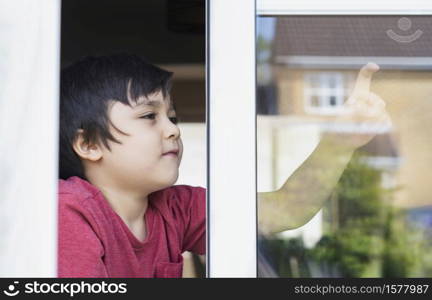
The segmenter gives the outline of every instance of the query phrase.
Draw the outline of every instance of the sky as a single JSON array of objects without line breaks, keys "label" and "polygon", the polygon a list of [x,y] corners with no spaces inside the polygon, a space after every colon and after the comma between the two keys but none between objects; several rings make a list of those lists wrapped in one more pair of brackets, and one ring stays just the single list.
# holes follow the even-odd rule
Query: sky
[{"label": "sky", "polygon": [[257,16],[257,21],[256,25],[257,35],[261,35],[263,37],[267,40],[271,40],[274,36],[275,27],[276,21],[275,23],[276,19],[275,17],[263,17],[259,16],[258,18]]}]

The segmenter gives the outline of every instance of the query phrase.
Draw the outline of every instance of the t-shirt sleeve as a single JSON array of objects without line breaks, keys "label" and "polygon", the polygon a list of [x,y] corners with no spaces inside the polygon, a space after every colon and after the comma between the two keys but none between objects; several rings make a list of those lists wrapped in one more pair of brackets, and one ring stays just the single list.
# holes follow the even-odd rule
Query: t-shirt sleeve
[{"label": "t-shirt sleeve", "polygon": [[58,238],[58,277],[109,277],[102,259],[104,252],[103,246],[94,229],[96,224],[92,224],[91,216],[76,200],[74,195],[70,194],[63,194],[59,193],[59,200]]},{"label": "t-shirt sleeve", "polygon": [[179,205],[182,207],[184,223],[184,233],[182,247],[182,252],[189,251],[201,255],[206,254],[206,189],[201,187],[185,186],[178,186],[177,192],[179,196]]}]

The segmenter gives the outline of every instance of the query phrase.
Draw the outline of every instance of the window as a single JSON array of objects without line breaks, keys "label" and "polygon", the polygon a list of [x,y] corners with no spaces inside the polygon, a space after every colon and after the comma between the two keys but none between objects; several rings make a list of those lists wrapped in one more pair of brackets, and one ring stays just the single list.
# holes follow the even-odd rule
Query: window
[{"label": "window", "polygon": [[325,114],[329,115],[333,114],[344,113],[343,105],[349,95],[350,90],[349,86],[351,86],[353,81],[351,76],[336,72],[306,72],[304,80],[304,90],[305,112],[312,114]]},{"label": "window", "polygon": [[[205,0],[187,0],[137,1],[133,0],[117,1],[96,1],[62,0],[62,32],[61,65],[66,66],[84,56],[93,55],[108,55],[120,52],[135,54],[164,69],[173,72],[172,88],[170,94],[175,106],[184,149],[176,185],[184,184],[188,185],[206,187],[206,146],[205,55],[206,42]],[[205,277],[205,268],[193,253],[187,252],[184,256],[183,277]]]},{"label": "window", "polygon": [[[338,1],[258,1],[257,36],[257,86],[274,85],[277,92],[275,104],[262,99],[257,99],[263,112],[265,104],[279,107],[275,115],[257,114],[258,277],[432,277],[430,222],[432,217],[428,166],[432,163],[430,153],[432,142],[429,126],[431,106],[428,100],[431,92],[432,55],[428,29],[431,20],[430,9],[412,15],[402,2],[392,1],[392,8],[369,2],[342,4]],[[353,95],[360,68],[372,60],[381,68],[367,81],[360,80],[357,87],[368,87]],[[363,105],[354,99],[365,99],[365,103],[386,103],[386,113],[379,114],[380,118],[372,118],[375,106]],[[417,1],[414,6],[425,8],[426,2]],[[370,66],[359,78],[368,73],[377,68]],[[271,80],[262,70],[271,70]]]}]

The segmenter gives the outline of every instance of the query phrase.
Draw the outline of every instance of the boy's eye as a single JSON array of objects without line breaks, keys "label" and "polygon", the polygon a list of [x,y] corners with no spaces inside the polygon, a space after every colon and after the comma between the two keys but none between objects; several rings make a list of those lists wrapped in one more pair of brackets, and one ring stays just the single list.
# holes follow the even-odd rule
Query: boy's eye
[{"label": "boy's eye", "polygon": [[[154,120],[156,118],[157,114],[155,113],[150,113],[152,114],[148,114],[140,117],[138,118],[145,119]],[[178,122],[178,118],[176,117],[169,117],[170,121],[174,124],[177,124]]]},{"label": "boy's eye", "polygon": [[142,119],[147,119],[154,120],[156,116],[156,114],[154,113],[150,113],[152,114],[148,114],[140,117]]}]

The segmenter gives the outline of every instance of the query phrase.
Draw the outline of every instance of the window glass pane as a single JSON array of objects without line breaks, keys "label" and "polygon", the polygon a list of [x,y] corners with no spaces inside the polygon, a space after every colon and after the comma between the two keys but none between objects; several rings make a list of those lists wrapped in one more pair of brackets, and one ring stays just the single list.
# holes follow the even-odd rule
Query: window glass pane
[{"label": "window glass pane", "polygon": [[309,79],[308,81],[309,87],[315,89],[321,87],[321,78],[320,74],[311,74],[308,79]]},{"label": "window glass pane", "polygon": [[311,106],[316,107],[318,107],[320,104],[319,100],[319,96],[315,95],[314,94],[311,98]]},{"label": "window glass pane", "polygon": [[330,97],[329,95],[329,102],[330,106],[336,106],[337,102],[336,99],[337,99],[335,95],[331,95]]},{"label": "window glass pane", "polygon": [[[69,240],[67,233],[78,231],[82,223],[70,224],[68,215],[60,213],[59,250],[59,277],[74,277],[78,274],[92,274],[96,277],[102,277],[106,269],[109,277],[205,277],[205,217],[206,185],[206,73],[205,69],[206,49],[206,2],[185,0],[141,1],[130,0],[116,1],[63,0],[61,4],[61,67],[72,73],[61,72],[62,89],[60,117],[75,122],[61,122],[61,133],[77,131],[76,124],[84,124],[83,128],[93,129],[99,118],[110,120],[116,131],[105,130],[115,137],[121,150],[112,152],[115,165],[108,164],[101,167],[113,170],[93,173],[94,165],[84,165],[90,176],[80,179],[75,162],[77,156],[61,138],[60,178],[74,186],[87,186],[94,190],[100,190],[99,198],[87,198],[91,204],[96,199],[104,199],[112,208],[107,210],[110,215],[116,214],[120,217],[113,221],[98,218],[89,220],[87,214],[81,222],[109,224],[104,230],[120,233],[114,236],[98,236],[104,247],[103,264],[87,266],[79,265],[70,268],[68,263],[83,261],[89,252],[86,247],[74,252],[75,246],[82,239]],[[174,221],[173,230],[163,227],[165,223],[151,222],[165,214],[158,204],[169,199],[162,196],[170,189],[179,196],[178,214],[188,202],[187,215],[193,212],[194,216],[188,224],[189,232],[181,232],[183,245],[173,249],[172,237],[180,225]],[[122,78],[131,78],[131,91],[136,93],[139,101],[146,98],[157,105],[134,106],[127,106],[119,101],[130,100]],[[152,155],[146,150],[171,155],[161,155],[159,167],[149,170]],[[110,95],[116,95],[106,111],[96,107],[106,107],[105,102]],[[126,251],[133,246],[144,249],[131,256]],[[162,232],[166,239],[158,247],[157,242]],[[126,113],[121,117],[115,107],[120,107]],[[157,69],[153,66],[173,73],[169,80],[166,72]],[[146,266],[136,267],[143,261],[152,262]],[[116,265],[116,261],[123,261],[124,269]],[[93,56],[92,60],[80,61],[86,56]],[[94,204],[96,211],[106,208]],[[168,103],[172,104],[174,111],[168,111]],[[155,92],[163,91],[170,86],[164,95]],[[59,194],[60,204],[66,198]],[[148,239],[146,246],[142,247],[141,242]],[[189,196],[180,195],[188,189]],[[148,139],[159,130],[152,141]],[[164,178],[156,178],[158,171]],[[128,197],[133,194],[138,202]],[[118,183],[127,181],[131,184],[125,185]],[[110,139],[106,142],[113,149]],[[86,75],[88,80],[79,80]],[[77,206],[76,211],[83,208]]]},{"label": "window glass pane", "polygon": [[335,74],[329,74],[331,75],[326,77],[327,81],[328,87],[332,89],[335,89],[337,84],[337,78]]},{"label": "window glass pane", "polygon": [[[432,161],[432,135],[430,123],[432,115],[432,45],[431,16],[394,16],[390,15],[322,16],[279,16],[259,16],[257,20],[257,57],[266,57],[257,61],[257,85],[271,86],[275,92],[270,100],[257,93],[257,100],[261,108],[257,112],[257,171],[259,238],[258,274],[262,277],[432,277],[432,206],[429,174]],[[264,68],[270,75],[264,85],[260,80]],[[269,111],[271,106],[271,116],[263,116],[262,111]]]}]

